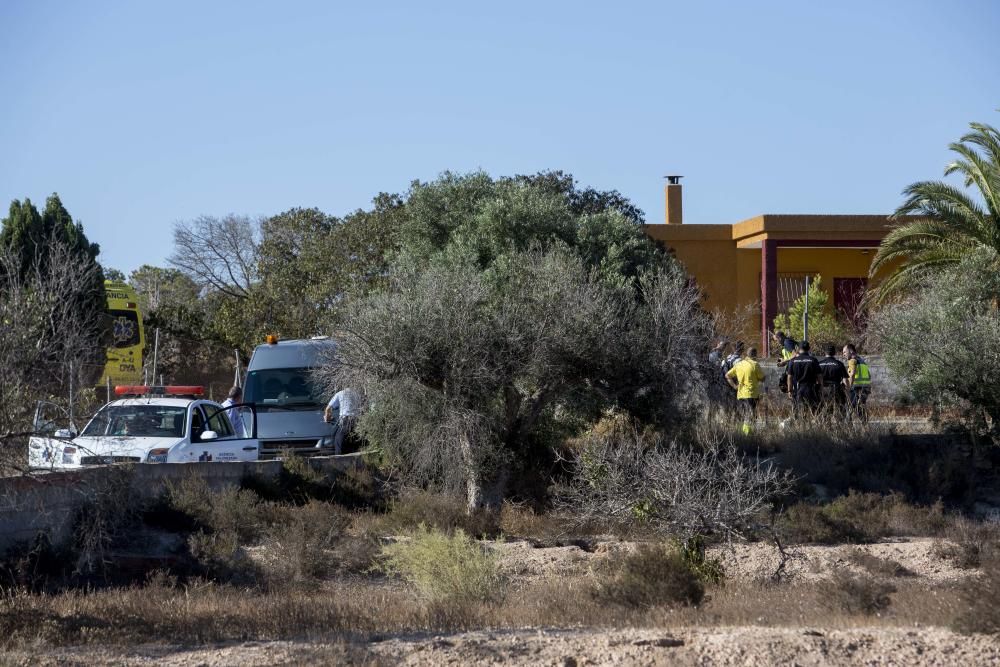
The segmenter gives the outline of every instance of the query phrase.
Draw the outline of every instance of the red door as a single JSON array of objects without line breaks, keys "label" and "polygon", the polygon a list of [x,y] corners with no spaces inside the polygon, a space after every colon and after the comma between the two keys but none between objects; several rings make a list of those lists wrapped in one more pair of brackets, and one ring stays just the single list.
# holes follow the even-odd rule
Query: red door
[{"label": "red door", "polygon": [[861,307],[861,302],[864,296],[868,280],[864,278],[834,278],[833,285],[835,309],[849,322],[856,327],[864,324],[865,314]]}]

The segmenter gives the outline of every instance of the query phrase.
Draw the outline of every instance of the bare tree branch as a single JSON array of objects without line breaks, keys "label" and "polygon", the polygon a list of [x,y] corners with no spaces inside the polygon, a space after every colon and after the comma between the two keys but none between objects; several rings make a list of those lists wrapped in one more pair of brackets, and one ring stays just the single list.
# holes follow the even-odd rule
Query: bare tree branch
[{"label": "bare tree branch", "polygon": [[175,251],[167,261],[187,274],[204,288],[208,287],[235,298],[246,298],[252,285],[258,279],[258,272],[260,221],[244,216],[230,215],[220,218],[201,216],[190,222],[180,222],[175,226],[174,237]]}]

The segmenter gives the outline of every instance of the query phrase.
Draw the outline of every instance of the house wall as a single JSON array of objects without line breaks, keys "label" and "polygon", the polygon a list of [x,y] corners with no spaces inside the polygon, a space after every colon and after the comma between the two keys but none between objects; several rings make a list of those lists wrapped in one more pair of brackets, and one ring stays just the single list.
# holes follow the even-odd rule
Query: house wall
[{"label": "house wall", "polygon": [[[740,248],[734,237],[736,227],[726,225],[652,225],[646,228],[648,234],[666,245],[697,282],[704,294],[703,306],[708,310],[727,313],[751,312],[742,328],[744,339],[755,342],[760,336],[761,254],[760,248]],[[822,247],[812,248],[778,247],[777,273],[804,273],[822,276],[822,287],[830,296],[829,303],[833,302],[834,278],[867,278],[875,249]],[[837,240],[838,234],[828,229],[814,232],[826,241]],[[840,231],[839,238],[847,240],[862,235],[855,229]],[[753,219],[742,226],[762,231],[763,219]],[[790,238],[802,238],[802,234],[792,231],[777,235]]]},{"label": "house wall", "polygon": [[[668,246],[701,288],[705,296],[704,307],[714,310],[731,310],[750,304],[759,303],[761,262],[760,249],[738,249],[734,241],[716,240],[684,240],[669,242]],[[828,248],[778,248],[778,273],[805,273],[822,275],[822,288],[832,296],[833,278],[860,278],[867,277],[874,250]]]}]

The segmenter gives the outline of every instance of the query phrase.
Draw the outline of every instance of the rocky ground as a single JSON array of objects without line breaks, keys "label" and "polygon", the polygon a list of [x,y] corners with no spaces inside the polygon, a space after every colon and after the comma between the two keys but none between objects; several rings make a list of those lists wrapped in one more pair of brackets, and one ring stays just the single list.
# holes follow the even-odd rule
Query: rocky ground
[{"label": "rocky ground", "polygon": [[[799,546],[786,549],[787,559],[782,576],[790,581],[814,581],[828,577],[835,570],[847,569],[860,570],[850,559],[851,552],[859,552],[899,563],[915,576],[931,583],[953,582],[970,575],[969,571],[957,568],[953,563],[934,554],[934,545],[941,541],[934,538],[909,538],[895,541],[863,545]],[[527,582],[559,576],[572,576],[582,574],[601,560],[634,549],[635,543],[607,540],[579,544],[541,548],[528,541],[507,542],[493,545],[501,554],[502,568],[517,580]],[[778,568],[781,558],[777,548],[761,543],[736,543],[709,548],[706,557],[721,560],[729,581],[756,582],[770,580]]]},{"label": "rocky ground", "polygon": [[[437,635],[412,635],[365,638],[331,643],[319,638],[314,641],[249,642],[201,647],[151,645],[121,649],[82,647],[0,655],[0,664],[60,664],[208,666],[298,664],[403,664],[407,665],[530,664],[567,666],[608,664],[625,665],[981,665],[1000,664],[1000,639],[983,635],[964,636],[943,628],[909,625],[899,620],[873,618],[862,627],[841,618],[822,625],[761,623],[735,626],[651,622],[656,627],[628,629],[588,628],[532,628]],[[859,569],[857,552],[900,563],[913,585],[932,587],[952,583],[973,575],[937,555],[933,539],[911,539],[860,546],[798,547],[792,550],[785,569],[785,579],[807,585],[826,578],[837,569]],[[539,547],[525,541],[496,544],[504,569],[522,582],[585,576],[602,560],[635,548],[633,543],[609,540],[577,545]],[[714,547],[708,555],[723,561],[730,582],[748,584],[768,580],[778,565],[778,555],[773,546],[754,544]]]}]

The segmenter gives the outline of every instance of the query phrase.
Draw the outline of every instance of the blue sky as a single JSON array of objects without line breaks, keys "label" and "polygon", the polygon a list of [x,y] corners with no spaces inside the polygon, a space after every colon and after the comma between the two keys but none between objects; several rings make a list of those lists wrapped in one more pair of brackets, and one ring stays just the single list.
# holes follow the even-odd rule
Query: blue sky
[{"label": "blue sky", "polygon": [[203,214],[271,214],[301,205],[339,214],[364,206],[380,191],[404,191],[412,179],[430,180],[443,170],[485,170],[496,175],[563,169],[586,185],[621,191],[642,207],[651,223],[663,221],[662,174],[684,173],[686,223],[730,223],[761,213],[889,213],[900,201],[900,189],[917,180],[939,177],[950,156],[946,147],[974,120],[1000,125],[1000,2],[666,2],[344,2],[58,2],[50,0],[2,0],[0,9],[0,201],[28,197],[39,203],[54,190],[102,249],[101,262],[127,272],[145,263],[164,265],[171,250],[173,223]]}]

